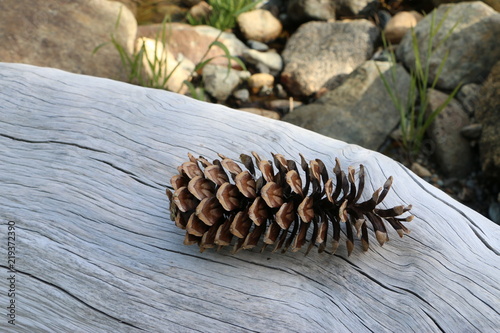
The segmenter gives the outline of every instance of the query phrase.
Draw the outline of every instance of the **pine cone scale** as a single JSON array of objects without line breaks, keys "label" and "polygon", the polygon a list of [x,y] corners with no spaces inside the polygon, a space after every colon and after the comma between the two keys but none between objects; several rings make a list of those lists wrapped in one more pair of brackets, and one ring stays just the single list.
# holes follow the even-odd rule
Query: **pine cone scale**
[{"label": "pine cone scale", "polygon": [[[166,190],[170,203],[171,218],[179,228],[186,229],[184,244],[198,244],[201,252],[208,248],[228,246],[236,239],[233,251],[255,248],[262,239],[264,246],[274,244],[274,250],[298,252],[309,240],[306,254],[317,244],[319,253],[324,251],[331,236],[332,253],[336,251],[339,245],[341,234],[345,235],[348,256],[354,250],[355,237],[360,238],[363,251],[368,250],[369,244],[367,221],[371,224],[378,243],[382,245],[389,240],[384,220],[401,236],[410,232],[402,223],[411,221],[414,216],[399,217],[411,210],[411,206],[400,205],[390,208],[376,208],[388,194],[393,182],[392,176],[367,200],[359,202],[365,187],[365,168],[360,165],[356,182],[356,170],[350,166],[346,172],[342,171],[339,160],[335,158],[334,177],[329,179],[327,168],[321,160],[317,159],[306,162],[304,156],[300,154],[300,166],[303,172],[302,178],[296,163],[280,154],[272,154],[272,160],[263,159],[253,151],[251,156],[242,153],[240,157],[243,168],[235,161],[219,154],[220,160],[209,161],[203,157],[196,158],[188,153],[189,160],[177,167],[179,173],[171,178],[172,191]],[[308,234],[311,224],[313,229]]]}]

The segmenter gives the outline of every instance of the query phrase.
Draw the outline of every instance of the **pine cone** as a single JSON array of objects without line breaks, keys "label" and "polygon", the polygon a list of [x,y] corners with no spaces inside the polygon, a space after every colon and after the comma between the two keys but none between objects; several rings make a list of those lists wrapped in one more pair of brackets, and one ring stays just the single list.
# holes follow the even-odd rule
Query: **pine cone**
[{"label": "pine cone", "polygon": [[367,220],[371,222],[378,242],[382,245],[389,240],[383,218],[402,236],[410,231],[400,222],[413,220],[413,216],[397,217],[411,209],[411,206],[399,206],[389,209],[376,209],[377,205],[385,198],[392,184],[392,176],[368,200],[358,203],[364,188],[365,169],[361,164],[359,170],[359,183],[355,184],[355,169],[349,166],[347,174],[341,170],[338,158],[334,167],[335,181],[329,179],[325,164],[319,159],[313,160],[308,164],[301,154],[301,168],[305,174],[303,185],[296,163],[278,154],[273,154],[274,163],[262,159],[257,153],[252,152],[255,162],[250,156],[243,154],[239,157],[246,170],[242,170],[238,163],[220,154],[221,160],[210,162],[202,157],[196,158],[189,154],[189,160],[178,167],[179,174],[172,177],[171,182],[174,192],[166,190],[170,203],[171,218],[177,226],[187,231],[184,241],[185,245],[198,244],[202,253],[207,248],[229,246],[235,236],[237,238],[233,251],[254,248],[263,235],[263,250],[267,245],[275,244],[274,250],[297,251],[305,244],[308,229],[312,225],[312,235],[306,254],[317,243],[319,252],[325,251],[328,234],[332,239],[333,254],[338,247],[341,232],[346,235],[348,256],[352,252],[354,245],[353,226],[365,252],[369,245]]}]

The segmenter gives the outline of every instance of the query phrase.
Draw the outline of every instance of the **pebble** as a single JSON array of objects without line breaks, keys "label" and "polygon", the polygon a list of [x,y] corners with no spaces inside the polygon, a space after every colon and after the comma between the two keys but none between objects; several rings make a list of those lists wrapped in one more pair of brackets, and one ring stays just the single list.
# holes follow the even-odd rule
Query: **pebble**
[{"label": "pebble", "polygon": [[280,115],[277,112],[260,108],[241,108],[237,110],[248,112],[269,118],[278,120],[280,119]]},{"label": "pebble", "polygon": [[423,16],[415,11],[403,11],[398,13],[392,17],[384,28],[384,32],[387,40],[392,44],[397,44],[401,41],[404,36],[412,27],[416,26],[419,21],[422,20]]},{"label": "pebble", "polygon": [[199,20],[209,15],[212,9],[210,5],[207,2],[203,1],[198,1],[200,2],[188,7],[192,7],[189,10],[189,14],[194,18]]},{"label": "pebble", "polygon": [[248,89],[237,89],[233,94],[234,97],[242,102],[248,102],[250,97],[250,93]]},{"label": "pebble", "polygon": [[265,85],[261,87],[258,93],[258,96],[263,97],[271,96],[273,92],[273,88],[274,87]]},{"label": "pebble", "polygon": [[288,99],[278,99],[270,101],[265,105],[269,108],[269,109],[277,111],[283,114],[285,114],[298,107],[302,105],[302,102],[294,100],[290,98],[290,100]]},{"label": "pebble", "polygon": [[283,62],[282,58],[279,54],[274,51],[261,52],[256,50],[249,49],[242,52],[242,57],[248,62],[252,64],[256,65],[260,63],[268,67],[272,71],[278,72],[282,70],[283,66]]},{"label": "pebble", "polygon": [[414,162],[411,166],[411,170],[416,173],[419,177],[426,178],[430,178],[432,175],[432,173],[426,168],[420,164],[416,162]]},{"label": "pebble", "polygon": [[247,43],[248,46],[252,49],[262,52],[268,51],[269,50],[269,46],[264,43],[254,40],[248,40]]},{"label": "pebble", "polygon": [[472,124],[464,126],[460,131],[461,135],[470,140],[475,140],[480,138],[482,130],[482,124],[474,123],[476,124]]},{"label": "pebble", "polygon": [[282,84],[278,83],[275,85],[274,92],[274,93],[277,98],[284,99],[288,97],[288,95]]},{"label": "pebble", "polygon": [[498,202],[492,202],[489,206],[488,213],[491,220],[498,224],[500,224],[500,203]]},{"label": "pebble", "polygon": [[219,101],[225,101],[231,94],[236,87],[237,87],[241,80],[243,80],[248,76],[249,72],[239,72],[234,70],[230,70],[228,74],[227,68],[223,66],[211,65],[206,65],[203,69],[203,81],[205,88],[206,92],[208,93]]},{"label": "pebble", "polygon": [[475,109],[480,97],[479,93],[481,85],[474,83],[470,83],[462,86],[456,96],[457,99],[461,102],[464,109],[468,114],[469,116],[473,116]]},{"label": "pebble", "polygon": [[248,80],[248,85],[252,93],[255,94],[259,93],[264,86],[273,88],[272,87],[274,83],[274,78],[272,75],[265,73],[256,73],[258,74],[253,74]]},{"label": "pebble", "polygon": [[237,18],[237,22],[241,32],[246,39],[250,39],[262,42],[267,42],[276,39],[281,33],[283,27],[280,21],[267,10],[263,9],[257,9],[240,14]]}]

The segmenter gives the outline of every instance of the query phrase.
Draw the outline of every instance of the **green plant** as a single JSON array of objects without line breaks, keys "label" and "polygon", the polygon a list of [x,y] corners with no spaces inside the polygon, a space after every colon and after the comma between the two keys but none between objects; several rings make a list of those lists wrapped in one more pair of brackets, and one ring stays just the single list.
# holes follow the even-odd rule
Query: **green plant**
[{"label": "green plant", "polygon": [[[166,89],[168,81],[181,64],[180,60],[169,72],[168,67],[168,59],[165,52],[167,48],[167,43],[171,37],[171,31],[168,27],[169,21],[166,15],[161,24],[161,28],[157,33],[154,40],[153,55],[148,54],[145,40],[143,39],[140,48],[130,55],[125,48],[117,39],[114,32],[111,35],[111,41],[102,44],[96,47],[93,52],[94,54],[102,47],[111,43],[119,53],[122,64],[128,74],[128,81],[142,86],[160,89]],[[236,61],[245,71],[247,66],[238,58],[231,55],[228,49],[219,39],[222,33],[222,30],[208,47],[206,51],[189,75],[187,80],[183,82],[188,88],[192,97],[204,100],[204,92],[202,88],[196,86],[191,82],[195,74],[203,69],[203,67],[218,57],[225,57],[228,61],[228,74],[231,68],[231,61]],[[224,55],[216,56],[206,59],[212,47],[219,47],[224,53]],[[115,32],[118,27],[121,16],[121,9],[115,24]],[[143,68],[145,61],[147,66]],[[182,89],[182,85],[178,91]]]},{"label": "green plant", "polygon": [[435,38],[448,14],[447,11],[443,16],[436,26],[434,10],[431,15],[430,29],[424,59],[421,58],[417,37],[414,28],[411,29],[412,47],[415,58],[414,66],[410,71],[410,84],[406,98],[406,101],[397,94],[396,79],[396,57],[384,34],[382,34],[382,40],[385,48],[388,52],[392,64],[389,78],[383,75],[377,65],[381,79],[394,105],[399,112],[400,116],[400,124],[402,145],[407,154],[410,161],[421,152],[423,143],[427,129],[432,123],[441,111],[448,105],[457,93],[461,86],[460,84],[449,94],[447,99],[436,108],[427,112],[429,105],[429,100],[428,89],[434,89],[437,83],[449,55],[449,51],[446,52],[438,67],[434,78],[430,84],[430,59],[436,49],[449,38],[449,37],[459,22],[456,22],[439,42],[434,45]]},{"label": "green plant", "polygon": [[241,14],[254,8],[260,1],[248,0],[209,0],[208,2],[212,9],[208,15],[204,17],[196,18],[189,14],[186,17],[188,21],[191,25],[209,25],[223,31],[233,28],[236,24],[236,18]]},{"label": "green plant", "polygon": [[[163,55],[166,48],[167,42],[171,35],[170,30],[167,31],[168,18],[166,15],[161,24],[161,28],[157,33],[154,40],[153,54],[148,54],[146,46],[146,40],[143,39],[140,48],[130,55],[125,48],[117,39],[114,32],[111,35],[111,41],[102,44],[94,49],[94,54],[102,47],[110,43],[115,47],[119,54],[123,66],[128,74],[128,81],[142,86],[160,89],[165,89],[170,78],[182,62],[178,62],[169,72],[168,62],[168,58]],[[121,9],[115,24],[115,32],[118,27],[121,16]],[[147,68],[143,67],[146,61]]]}]

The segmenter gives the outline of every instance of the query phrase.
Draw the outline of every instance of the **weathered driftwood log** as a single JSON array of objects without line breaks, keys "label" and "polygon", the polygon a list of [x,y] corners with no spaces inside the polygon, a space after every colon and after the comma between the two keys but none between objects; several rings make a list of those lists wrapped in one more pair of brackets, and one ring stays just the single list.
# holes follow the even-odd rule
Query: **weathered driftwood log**
[{"label": "weathered driftwood log", "polygon": [[[4,314],[8,303],[7,224],[15,224],[15,326],[0,318],[1,331],[30,332],[134,332],[138,331],[167,332],[492,332],[500,327],[500,227],[426,183],[400,164],[375,152],[328,138],[287,124],[232,110],[163,91],[143,88],[109,80],[72,74],[57,70],[15,64],[0,64],[0,173],[1,261],[0,298]],[[370,232],[370,251],[363,253],[358,244],[349,258],[343,245],[335,255],[302,252],[282,254],[252,250],[231,255],[229,250],[199,252],[198,246],[183,246],[184,232],[170,221],[165,187],[188,152],[212,159],[219,152],[232,158],[253,150],[264,156],[277,152],[298,160],[300,152],[308,159],[321,158],[331,171],[338,156],[343,166],[364,164],[367,173],[366,192],[368,196],[392,174],[395,182],[383,205],[413,204],[414,221],[406,224],[412,233],[400,239],[394,231],[389,232],[390,241],[380,248]]]}]

